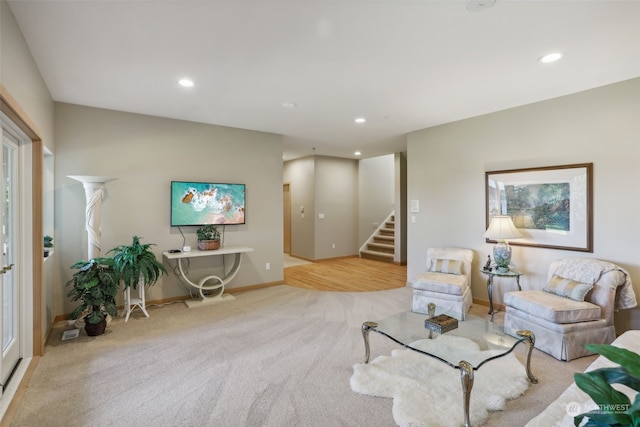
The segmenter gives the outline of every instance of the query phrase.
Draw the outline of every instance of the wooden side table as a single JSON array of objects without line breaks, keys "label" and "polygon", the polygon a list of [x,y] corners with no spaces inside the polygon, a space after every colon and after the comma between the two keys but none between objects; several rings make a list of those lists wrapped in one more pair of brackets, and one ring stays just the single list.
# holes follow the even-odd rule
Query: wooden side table
[{"label": "wooden side table", "polygon": [[522,273],[516,270],[511,269],[506,272],[500,272],[496,269],[489,270],[481,269],[481,272],[487,276],[487,289],[489,300],[490,306],[490,310],[488,314],[491,314],[491,322],[495,321],[494,320],[494,312],[495,312],[493,304],[492,292],[494,277],[500,277],[515,278],[517,286],[519,291],[522,291],[519,280]]}]

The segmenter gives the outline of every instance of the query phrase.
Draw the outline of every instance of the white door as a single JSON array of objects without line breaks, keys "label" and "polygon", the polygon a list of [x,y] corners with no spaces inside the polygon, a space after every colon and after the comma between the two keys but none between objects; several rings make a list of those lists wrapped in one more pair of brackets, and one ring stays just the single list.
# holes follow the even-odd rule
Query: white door
[{"label": "white door", "polygon": [[2,352],[0,362],[0,396],[5,387],[11,374],[21,358],[20,331],[20,302],[21,294],[19,286],[18,270],[15,266],[17,250],[16,244],[19,240],[17,236],[17,190],[18,140],[7,131],[2,130],[2,149],[0,161],[0,175],[2,180],[0,191],[0,249],[0,300],[3,304],[0,308],[0,328],[2,332]]}]

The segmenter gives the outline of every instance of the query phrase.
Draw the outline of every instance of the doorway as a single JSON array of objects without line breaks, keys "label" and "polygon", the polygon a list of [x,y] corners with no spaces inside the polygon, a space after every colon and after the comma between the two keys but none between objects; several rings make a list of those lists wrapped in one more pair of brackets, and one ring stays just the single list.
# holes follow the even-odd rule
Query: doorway
[{"label": "doorway", "polygon": [[22,328],[21,321],[23,317],[21,311],[23,292],[20,288],[18,255],[20,251],[18,246],[20,241],[19,234],[19,218],[17,214],[19,205],[18,158],[19,136],[15,133],[2,126],[2,150],[0,154],[0,177],[2,177],[2,185],[0,191],[0,303],[0,328],[2,337],[1,344],[0,365],[0,396],[5,388],[14,370],[22,357],[22,348],[21,335]]}]

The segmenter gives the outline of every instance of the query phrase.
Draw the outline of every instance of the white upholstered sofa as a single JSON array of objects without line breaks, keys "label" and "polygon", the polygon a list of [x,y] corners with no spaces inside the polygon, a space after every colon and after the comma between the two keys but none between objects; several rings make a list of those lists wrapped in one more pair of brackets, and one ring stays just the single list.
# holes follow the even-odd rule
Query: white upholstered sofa
[{"label": "white upholstered sofa", "polygon": [[427,304],[433,303],[448,312],[459,320],[463,320],[472,304],[472,296],[470,286],[470,280],[471,266],[474,254],[472,250],[464,248],[446,247],[435,247],[427,249],[426,266],[426,271],[416,276],[410,284],[413,289],[412,312],[427,313]]},{"label": "white upholstered sofa", "polygon": [[[537,416],[528,422],[525,427],[574,427],[573,416],[590,411],[597,407],[593,401],[588,395],[578,388],[574,382],[555,400],[542,412]],[[640,330],[632,330],[624,333],[614,340],[612,345],[630,350],[636,353],[640,354]],[[602,356],[598,356],[588,367],[585,372],[600,368],[617,366],[618,365]],[[615,387],[619,390],[622,391],[630,397],[631,402],[633,402],[635,394],[632,389],[623,387]]]},{"label": "white upholstered sofa", "polygon": [[545,288],[548,292],[540,289],[505,293],[504,300],[506,310],[504,324],[506,333],[513,335],[519,330],[531,330],[535,335],[535,347],[561,360],[567,361],[591,354],[583,344],[610,344],[615,338],[614,313],[616,309],[631,308],[637,305],[636,299],[628,273],[615,264],[591,258],[570,258],[552,262],[548,271],[548,282]]}]

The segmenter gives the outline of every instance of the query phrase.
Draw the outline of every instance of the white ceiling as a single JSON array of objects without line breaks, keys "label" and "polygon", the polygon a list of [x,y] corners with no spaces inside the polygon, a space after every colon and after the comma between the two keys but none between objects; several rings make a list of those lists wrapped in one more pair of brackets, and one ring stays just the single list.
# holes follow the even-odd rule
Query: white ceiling
[{"label": "white ceiling", "polygon": [[[352,158],[356,149],[366,158],[405,150],[407,132],[576,92],[640,76],[640,1],[549,1],[503,0],[480,12],[468,12],[465,1],[405,0],[257,0],[251,1],[117,0],[8,0],[10,6],[54,100],[64,102],[283,134],[285,160],[313,154]],[[541,55],[558,49],[566,53],[562,61],[546,65],[536,62]],[[176,85],[178,78],[193,78],[195,87],[188,89]],[[354,124],[355,117],[366,117],[366,124]],[[296,108],[283,108],[283,102],[296,103]]]}]

